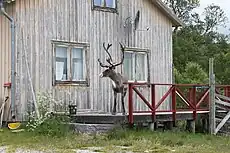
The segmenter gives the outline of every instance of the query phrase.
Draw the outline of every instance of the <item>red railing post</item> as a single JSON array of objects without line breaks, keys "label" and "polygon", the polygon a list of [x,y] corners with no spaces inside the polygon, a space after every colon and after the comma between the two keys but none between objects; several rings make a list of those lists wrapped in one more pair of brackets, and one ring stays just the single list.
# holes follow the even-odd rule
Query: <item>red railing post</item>
[{"label": "red railing post", "polygon": [[[230,97],[230,87],[229,86],[225,86],[227,87],[224,87],[224,92],[226,97]],[[226,100],[226,102],[230,102],[230,101]]]},{"label": "red railing post", "polygon": [[152,116],[152,121],[155,122],[156,120],[156,108],[155,110],[156,104],[156,100],[155,102],[156,99],[155,94],[156,96],[155,90],[156,92],[155,87],[155,86],[153,83],[151,86],[151,96],[152,100],[151,98],[152,104],[152,109],[153,107]]},{"label": "red railing post", "polygon": [[194,106],[193,115],[193,119],[195,120],[197,116],[197,112],[196,99],[196,86],[193,86],[192,91],[192,95],[191,99],[192,97],[192,102],[195,107]]},{"label": "red railing post", "polygon": [[[193,88],[189,88],[189,100],[193,105]],[[189,108],[192,109],[192,106],[189,105]],[[196,106],[195,105],[195,107],[196,107]]]},{"label": "red railing post", "polygon": [[223,87],[224,91],[224,95],[227,96],[227,87]]},{"label": "red railing post", "polygon": [[176,89],[175,85],[173,85],[172,94],[172,117],[175,124],[176,118]]},{"label": "red railing post", "polygon": [[129,95],[128,99],[129,103],[127,104],[129,104],[128,109],[129,107],[128,111],[129,109],[129,124],[132,125],[133,125],[134,122],[133,117],[133,85],[131,84],[130,83],[128,87],[129,89]]},{"label": "red railing post", "polygon": [[230,97],[230,87],[228,85],[227,90],[227,97]]},{"label": "red railing post", "polygon": [[[227,96],[228,94],[227,88],[228,89],[225,85],[225,87],[223,87],[224,92],[224,96]],[[225,100],[223,101],[227,102],[229,101]]]}]

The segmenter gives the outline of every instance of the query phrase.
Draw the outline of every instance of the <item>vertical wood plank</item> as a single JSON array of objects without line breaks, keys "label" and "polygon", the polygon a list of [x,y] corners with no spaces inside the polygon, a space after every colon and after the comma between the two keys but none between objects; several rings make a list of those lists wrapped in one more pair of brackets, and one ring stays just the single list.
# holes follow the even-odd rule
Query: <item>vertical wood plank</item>
[{"label": "vertical wood plank", "polygon": [[210,92],[209,96],[210,102],[208,103],[210,103],[209,107],[210,112],[209,119],[210,127],[210,131],[209,129],[210,134],[216,134],[215,131],[216,133],[216,128],[215,113],[216,108],[215,107],[215,76],[213,68],[214,60],[215,59],[211,58],[209,60],[209,80]]}]

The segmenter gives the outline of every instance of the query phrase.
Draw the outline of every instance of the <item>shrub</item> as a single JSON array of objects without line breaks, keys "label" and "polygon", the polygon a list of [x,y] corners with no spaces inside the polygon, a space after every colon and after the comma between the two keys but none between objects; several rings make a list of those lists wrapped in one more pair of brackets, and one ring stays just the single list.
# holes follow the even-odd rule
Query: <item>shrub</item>
[{"label": "shrub", "polygon": [[67,116],[54,114],[51,110],[51,106],[57,105],[61,105],[61,103],[57,103],[52,97],[51,94],[44,93],[37,95],[37,102],[39,113],[40,114],[38,118],[34,110],[33,112],[32,112],[28,114],[28,121],[26,125],[26,128],[28,132],[32,132],[36,134],[40,135],[53,136],[51,137],[57,136],[57,137],[66,135],[68,133],[69,129],[68,123],[69,119]]}]

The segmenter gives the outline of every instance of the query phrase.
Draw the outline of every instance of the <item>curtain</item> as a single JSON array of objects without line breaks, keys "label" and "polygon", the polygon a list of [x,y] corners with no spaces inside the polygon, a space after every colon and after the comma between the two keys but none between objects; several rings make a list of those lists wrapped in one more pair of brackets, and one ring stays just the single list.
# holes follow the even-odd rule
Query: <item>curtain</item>
[{"label": "curtain", "polygon": [[124,74],[127,76],[129,80],[133,80],[133,56],[132,58],[133,54],[132,53],[126,52],[125,51],[124,58]]},{"label": "curtain", "polygon": [[102,0],[94,0],[94,5],[97,6],[102,6]]},{"label": "curtain", "polygon": [[136,65],[135,80],[140,81],[146,81],[146,76],[145,71],[146,67],[145,58],[146,57],[145,54],[140,53],[136,53],[136,63],[135,61]]},{"label": "curtain", "polygon": [[105,7],[114,8],[116,7],[116,0],[94,0],[94,5],[97,6]]},{"label": "curtain", "polygon": [[56,47],[56,80],[67,80],[67,76],[68,78],[67,73],[67,48],[65,47]]},{"label": "curtain", "polygon": [[116,6],[116,0],[106,0],[106,6],[110,8],[115,8]]},{"label": "curtain", "polygon": [[73,81],[79,81],[84,79],[83,64],[83,50],[80,48],[73,48],[72,51],[72,77]]}]

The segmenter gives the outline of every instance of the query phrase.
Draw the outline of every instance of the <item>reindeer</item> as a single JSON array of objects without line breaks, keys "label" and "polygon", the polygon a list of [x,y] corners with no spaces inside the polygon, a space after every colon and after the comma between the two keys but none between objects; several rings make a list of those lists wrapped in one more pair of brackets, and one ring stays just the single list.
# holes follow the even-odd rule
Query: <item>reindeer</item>
[{"label": "reindeer", "polygon": [[124,53],[125,47],[120,43],[119,42],[122,54],[122,57],[121,62],[117,63],[113,63],[112,57],[111,56],[108,50],[112,45],[113,44],[108,44],[106,49],[105,44],[106,43],[103,43],[103,47],[106,52],[109,56],[110,57],[105,60],[107,61],[109,65],[106,65],[101,62],[99,58],[98,61],[101,67],[105,67],[106,69],[102,72],[100,73],[99,77],[103,78],[104,77],[109,77],[112,81],[112,85],[114,96],[114,104],[112,112],[112,115],[114,115],[116,114],[117,96],[118,93],[121,93],[122,110],[122,114],[125,115],[125,112],[124,99],[127,92],[127,87],[122,83],[127,82],[128,82],[128,79],[120,74],[120,73],[115,72],[115,68],[123,63],[124,59]]}]

